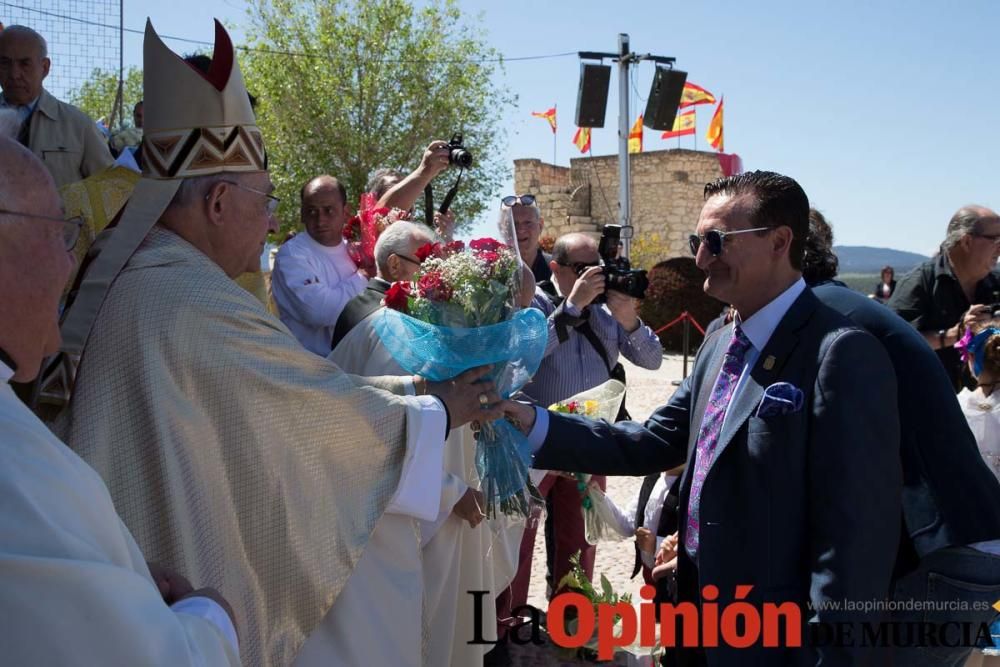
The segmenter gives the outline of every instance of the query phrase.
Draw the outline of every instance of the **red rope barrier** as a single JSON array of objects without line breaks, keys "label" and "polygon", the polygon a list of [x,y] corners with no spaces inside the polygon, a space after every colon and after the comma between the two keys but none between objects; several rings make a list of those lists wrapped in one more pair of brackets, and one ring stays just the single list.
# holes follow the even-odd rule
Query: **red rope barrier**
[{"label": "red rope barrier", "polygon": [[656,330],[654,333],[658,334],[685,320],[689,321],[702,335],[705,335],[705,331],[699,323],[686,311],[685,311],[672,321]]}]

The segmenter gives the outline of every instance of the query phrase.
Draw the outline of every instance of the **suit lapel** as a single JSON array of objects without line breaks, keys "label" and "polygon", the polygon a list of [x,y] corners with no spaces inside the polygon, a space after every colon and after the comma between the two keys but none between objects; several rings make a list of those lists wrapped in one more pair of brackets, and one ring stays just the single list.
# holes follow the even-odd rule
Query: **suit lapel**
[{"label": "suit lapel", "polygon": [[[762,399],[765,388],[776,382],[799,341],[798,333],[807,323],[818,302],[808,287],[793,303],[774,331],[768,342],[757,358],[754,367],[746,378],[740,392],[729,406],[713,459],[714,464],[739,430],[752,414]],[[723,355],[719,354],[719,366]],[[709,394],[713,388],[706,387]],[[773,362],[767,362],[768,358],[773,358]]]}]

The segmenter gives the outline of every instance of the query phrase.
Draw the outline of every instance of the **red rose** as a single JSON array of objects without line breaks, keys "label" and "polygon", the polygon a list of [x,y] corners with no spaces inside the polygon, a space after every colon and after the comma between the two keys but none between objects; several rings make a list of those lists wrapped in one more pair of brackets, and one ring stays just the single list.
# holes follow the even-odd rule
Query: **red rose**
[{"label": "red rose", "polygon": [[453,241],[446,244],[445,249],[449,254],[458,253],[465,251],[465,244],[461,241]]},{"label": "red rose", "polygon": [[445,282],[440,272],[436,271],[430,271],[420,277],[417,284],[420,296],[433,301],[447,301],[451,299],[452,295],[452,290]]},{"label": "red rose", "polygon": [[408,312],[408,299],[411,293],[411,282],[394,282],[386,292],[384,301],[386,306],[390,308],[404,313]]},{"label": "red rose", "polygon": [[343,236],[350,241],[361,241],[361,219],[357,216],[352,216],[347,222],[344,227]]},{"label": "red rose", "polygon": [[441,251],[441,247],[439,243],[426,243],[418,248],[415,253],[418,260],[422,263],[429,257],[434,256],[439,256]]},{"label": "red rose", "polygon": [[495,239],[486,237],[488,238],[474,239],[469,244],[471,249],[478,252],[482,251],[495,252],[501,248],[507,247],[504,244]]},{"label": "red rose", "polygon": [[500,260],[500,256],[497,252],[493,251],[481,251],[476,254],[477,258],[485,262],[491,266]]}]

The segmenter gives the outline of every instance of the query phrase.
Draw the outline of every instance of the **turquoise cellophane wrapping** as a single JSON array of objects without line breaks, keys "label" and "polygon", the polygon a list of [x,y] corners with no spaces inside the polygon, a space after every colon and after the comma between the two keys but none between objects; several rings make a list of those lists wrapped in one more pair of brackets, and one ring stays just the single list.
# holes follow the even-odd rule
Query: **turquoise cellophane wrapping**
[{"label": "turquoise cellophane wrapping", "polygon": [[[385,347],[404,370],[436,382],[448,380],[473,367],[493,364],[493,369],[487,377],[494,382],[500,397],[507,398],[526,384],[537,370],[544,353],[547,337],[547,321],[541,311],[531,308],[518,311],[508,320],[497,324],[472,328],[437,326],[385,307],[375,319],[375,329]],[[477,437],[476,464],[489,510],[516,497],[516,511],[522,512],[528,500],[527,481],[531,452],[526,438],[503,418],[483,427]]]}]

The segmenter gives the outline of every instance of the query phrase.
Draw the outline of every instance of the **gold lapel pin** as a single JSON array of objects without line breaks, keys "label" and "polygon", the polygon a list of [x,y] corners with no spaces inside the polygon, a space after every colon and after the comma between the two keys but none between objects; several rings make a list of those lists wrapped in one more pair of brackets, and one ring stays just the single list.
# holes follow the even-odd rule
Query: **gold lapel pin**
[{"label": "gold lapel pin", "polygon": [[763,361],[763,368],[769,371],[773,369],[776,361],[775,357],[770,355]]}]

